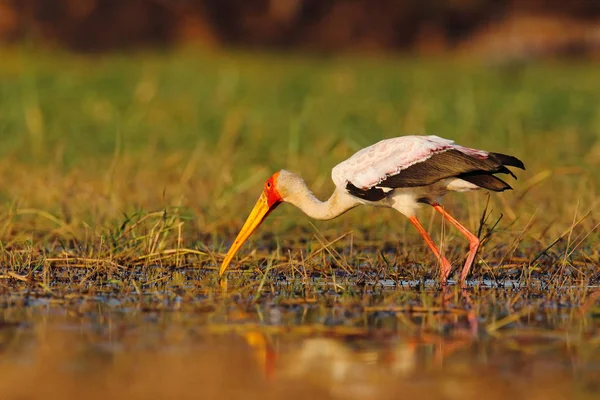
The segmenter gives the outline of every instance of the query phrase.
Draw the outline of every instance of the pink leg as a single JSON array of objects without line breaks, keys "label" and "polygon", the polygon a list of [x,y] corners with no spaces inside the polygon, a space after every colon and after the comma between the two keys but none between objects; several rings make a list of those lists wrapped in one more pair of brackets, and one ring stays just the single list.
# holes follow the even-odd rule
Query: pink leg
[{"label": "pink leg", "polygon": [[451,265],[449,261],[442,255],[430,236],[417,218],[414,216],[409,218],[409,219],[419,232],[427,244],[441,264],[441,284],[446,286],[448,276],[451,271]]},{"label": "pink leg", "polygon": [[468,256],[460,276],[460,282],[464,283],[469,272],[480,244],[480,239],[472,233],[449,214],[445,210],[441,205],[435,203],[431,205],[446,219],[453,225],[468,239],[470,244]]}]

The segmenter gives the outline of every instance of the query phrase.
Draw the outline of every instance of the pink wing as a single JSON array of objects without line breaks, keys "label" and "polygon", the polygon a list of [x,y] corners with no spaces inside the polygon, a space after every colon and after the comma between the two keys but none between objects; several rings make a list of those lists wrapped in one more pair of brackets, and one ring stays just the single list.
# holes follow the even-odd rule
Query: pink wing
[{"label": "pink wing", "polygon": [[423,162],[435,154],[450,149],[454,149],[474,157],[484,159],[488,157],[488,152],[455,145],[454,141],[434,136],[421,136],[411,135],[383,140],[371,146],[362,149],[346,160],[335,166],[332,171],[332,179],[337,187],[344,188],[349,181],[358,188],[367,189],[379,184],[389,176],[397,174],[401,171],[417,163]]}]

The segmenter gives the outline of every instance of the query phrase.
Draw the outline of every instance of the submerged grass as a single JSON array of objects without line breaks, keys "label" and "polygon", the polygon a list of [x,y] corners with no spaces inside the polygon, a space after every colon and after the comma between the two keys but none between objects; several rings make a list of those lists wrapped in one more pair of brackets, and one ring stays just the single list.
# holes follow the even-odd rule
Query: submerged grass
[{"label": "submerged grass", "polygon": [[[517,155],[526,165],[511,193],[491,194],[447,195],[446,207],[484,240],[471,276],[476,296],[484,295],[485,287],[498,286],[516,288],[518,299],[503,299],[513,306],[541,296],[547,304],[583,304],[600,277],[598,194],[600,155],[600,72],[593,66],[561,63],[512,67],[472,65],[453,62],[231,54],[178,53],[94,56],[89,58],[5,48],[0,66],[0,289],[6,293],[25,290],[54,295],[178,293],[192,299],[222,297],[215,280],[217,266],[269,174],[283,167],[301,174],[321,199],[333,189],[329,176],[331,167],[357,150],[380,139],[405,134],[437,134],[465,145]],[[403,217],[390,210],[357,209],[332,222],[312,222],[291,206],[277,209],[242,250],[231,273],[227,298],[248,301],[335,298],[335,302],[374,302],[380,305],[434,306],[443,296],[423,297],[438,274],[435,260]],[[468,245],[427,208],[420,215],[458,270]],[[388,291],[392,287],[417,287],[416,292]]]}]

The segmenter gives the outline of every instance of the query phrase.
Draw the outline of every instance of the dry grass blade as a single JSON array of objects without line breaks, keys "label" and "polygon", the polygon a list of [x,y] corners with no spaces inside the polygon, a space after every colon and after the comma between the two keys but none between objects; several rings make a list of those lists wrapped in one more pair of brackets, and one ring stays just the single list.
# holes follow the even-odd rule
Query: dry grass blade
[{"label": "dry grass blade", "polygon": [[494,335],[496,331],[512,323],[519,321],[523,317],[529,315],[534,312],[539,305],[537,303],[532,305],[528,306],[519,311],[509,315],[501,319],[488,324],[485,328],[488,333]]},{"label": "dry grass blade", "polygon": [[345,235],[328,243],[323,236],[319,231],[315,225],[311,221],[311,225],[316,232],[314,236],[319,242],[323,248],[318,250],[325,250],[348,274],[352,274],[354,271],[352,267],[345,261],[345,258],[340,255],[332,246],[338,240],[345,236]]},{"label": "dry grass blade", "polygon": [[118,269],[127,269],[127,267],[123,266],[112,260],[104,258],[90,258],[71,256],[65,256],[56,258],[54,257],[46,258],[45,261],[52,264],[56,267],[71,267],[94,268],[100,265],[108,265],[114,267]]},{"label": "dry grass blade", "polygon": [[8,272],[8,273],[4,275],[0,275],[0,279],[14,279],[25,282],[29,282],[30,280],[30,278],[26,275],[20,275],[13,272]]},{"label": "dry grass blade", "polygon": [[204,256],[208,253],[192,249],[182,248],[180,249],[168,249],[153,253],[141,255],[136,257],[133,261],[144,261],[149,259],[154,260],[158,260],[168,258],[175,256],[177,257],[191,254],[195,255]]}]

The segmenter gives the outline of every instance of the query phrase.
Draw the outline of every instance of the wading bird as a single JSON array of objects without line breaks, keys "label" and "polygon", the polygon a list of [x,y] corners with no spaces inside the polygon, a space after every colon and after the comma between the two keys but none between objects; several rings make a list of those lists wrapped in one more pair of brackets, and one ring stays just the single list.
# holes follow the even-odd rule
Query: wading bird
[{"label": "wading bird", "polygon": [[441,264],[441,284],[446,284],[452,265],[442,254],[416,216],[416,210],[423,204],[430,205],[461,232],[470,242],[468,255],[460,276],[460,281],[463,285],[470,270],[480,243],[479,239],[455,219],[439,204],[442,197],[449,191],[459,192],[483,189],[499,192],[512,188],[494,174],[508,174],[516,178],[507,166],[525,169],[523,163],[515,157],[456,145],[453,141],[435,136],[404,136],[384,140],[363,149],[333,168],[332,179],[336,187],[330,198],[323,202],[315,197],[300,177],[291,172],[284,170],[275,173],[264,183],[264,190],[225,257],[218,275],[222,277],[236,252],[267,216],[272,211],[282,202],[288,202],[299,208],[308,216],[320,220],[332,219],[359,205],[367,205],[392,208],[405,215],[416,228]]}]

